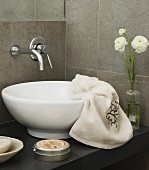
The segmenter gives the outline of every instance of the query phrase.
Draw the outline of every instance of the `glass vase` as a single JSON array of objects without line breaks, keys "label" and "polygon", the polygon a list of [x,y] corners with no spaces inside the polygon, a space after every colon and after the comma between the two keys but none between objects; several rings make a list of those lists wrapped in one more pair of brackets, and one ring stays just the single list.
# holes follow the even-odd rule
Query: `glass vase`
[{"label": "glass vase", "polygon": [[140,121],[140,94],[138,90],[136,88],[137,82],[135,81],[129,81],[129,90],[126,91],[125,104],[125,112],[127,115],[131,123],[134,130],[137,129],[139,129]]}]

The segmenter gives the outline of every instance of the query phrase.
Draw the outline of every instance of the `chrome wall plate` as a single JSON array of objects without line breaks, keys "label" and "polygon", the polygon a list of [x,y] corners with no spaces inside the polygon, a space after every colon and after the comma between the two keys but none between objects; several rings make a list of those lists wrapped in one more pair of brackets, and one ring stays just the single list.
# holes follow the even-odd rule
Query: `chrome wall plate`
[{"label": "chrome wall plate", "polygon": [[[45,38],[43,38],[39,36],[37,37],[36,37],[30,42],[29,49],[34,50],[35,50],[39,51],[36,49],[38,45],[44,45],[45,46],[46,45],[46,41],[43,39]],[[30,56],[33,60],[37,60],[37,59],[34,55],[30,54]]]}]

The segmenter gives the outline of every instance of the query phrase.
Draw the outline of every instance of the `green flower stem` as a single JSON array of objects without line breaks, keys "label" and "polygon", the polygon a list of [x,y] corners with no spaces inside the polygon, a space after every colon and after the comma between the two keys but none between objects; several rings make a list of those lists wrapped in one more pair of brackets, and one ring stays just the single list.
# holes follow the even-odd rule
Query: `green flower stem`
[{"label": "green flower stem", "polygon": [[133,56],[132,54],[132,81],[135,81],[136,78],[135,73],[135,64],[134,64],[136,53],[135,51]]},{"label": "green flower stem", "polygon": [[[129,77],[131,85],[131,90],[132,88],[132,84],[131,79],[132,77],[130,72],[129,63],[127,57],[126,52],[124,52],[124,59],[126,66]],[[132,96],[130,95],[128,106],[128,112],[127,110],[128,113],[128,117],[131,112],[132,114]]]},{"label": "green flower stem", "polygon": [[139,118],[140,120],[139,111],[139,107],[137,102],[136,101],[136,97],[134,93],[135,89],[136,78],[135,71],[135,64],[134,63],[136,55],[136,53],[135,51],[133,56],[132,54],[132,63],[131,61],[132,75],[131,85],[132,95],[133,93],[131,101],[133,105],[134,103],[135,107],[135,111],[136,110],[134,114],[137,127],[138,125],[139,127]]},{"label": "green flower stem", "polygon": [[131,42],[129,36],[125,33],[123,34],[126,39],[128,43],[128,47],[130,54],[131,55],[132,55],[131,46]]},{"label": "green flower stem", "polygon": [[[128,107],[127,112],[128,116],[130,115],[134,115],[135,117],[135,121],[136,121],[135,123],[138,128],[139,124],[140,117],[139,112],[139,106],[136,100],[135,91],[136,76],[135,69],[135,62],[136,52],[133,53],[131,49],[131,42],[129,37],[125,32],[124,36],[126,39],[128,43],[129,56],[127,58],[127,55],[125,51],[124,54],[124,59],[125,63],[129,78],[130,82],[131,93],[128,103]],[[134,109],[133,106],[135,107],[135,111],[132,109]]]},{"label": "green flower stem", "polygon": [[128,64],[127,55],[126,57],[126,52],[124,52],[124,57],[123,55],[126,66],[127,71],[129,76],[130,81],[131,80],[131,76]]}]

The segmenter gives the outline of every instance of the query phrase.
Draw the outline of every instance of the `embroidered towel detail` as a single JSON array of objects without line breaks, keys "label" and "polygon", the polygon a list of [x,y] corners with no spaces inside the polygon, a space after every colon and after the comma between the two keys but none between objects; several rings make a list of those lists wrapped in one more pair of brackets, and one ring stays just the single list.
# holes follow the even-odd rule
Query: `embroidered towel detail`
[{"label": "embroidered towel detail", "polygon": [[119,104],[119,98],[114,88],[109,84],[94,77],[83,76],[78,74],[72,82],[70,89],[70,97],[75,100],[84,99],[84,106],[81,115],[71,128],[70,132],[70,136],[79,141],[87,145],[99,148],[110,149],[118,147],[124,144],[130,140],[133,136],[133,130],[130,122],[126,115],[122,109]]}]

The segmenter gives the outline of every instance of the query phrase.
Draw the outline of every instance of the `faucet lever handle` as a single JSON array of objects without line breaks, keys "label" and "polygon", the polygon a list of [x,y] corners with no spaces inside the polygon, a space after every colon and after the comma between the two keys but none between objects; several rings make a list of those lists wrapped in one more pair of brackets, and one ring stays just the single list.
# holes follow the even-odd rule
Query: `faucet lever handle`
[{"label": "faucet lever handle", "polygon": [[50,50],[48,46],[46,45],[37,45],[37,47],[36,47],[38,51],[42,54],[46,54],[50,53]]},{"label": "faucet lever handle", "polygon": [[53,68],[51,60],[49,54],[47,54],[47,57],[50,67]]},{"label": "faucet lever handle", "polygon": [[49,55],[50,51],[49,47],[46,45],[42,45],[40,44],[34,47],[38,50],[36,51],[39,51],[40,54],[45,54],[47,57],[50,67],[53,68],[51,60]]}]

